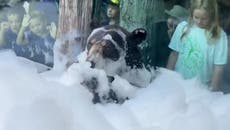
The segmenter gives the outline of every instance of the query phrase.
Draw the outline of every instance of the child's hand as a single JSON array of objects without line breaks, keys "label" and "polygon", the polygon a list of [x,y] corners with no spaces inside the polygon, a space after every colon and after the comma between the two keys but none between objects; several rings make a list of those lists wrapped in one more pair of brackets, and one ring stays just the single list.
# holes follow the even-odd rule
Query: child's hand
[{"label": "child's hand", "polygon": [[27,15],[29,12],[29,4],[26,0],[23,5],[24,8]]},{"label": "child's hand", "polygon": [[6,30],[10,28],[10,26],[8,22],[2,22],[0,25],[0,27],[1,31],[5,32]]},{"label": "child's hand", "polygon": [[51,37],[55,39],[56,38],[57,28],[56,24],[53,22],[50,23],[52,24],[48,27]]},{"label": "child's hand", "polygon": [[22,25],[20,26],[24,27],[28,27],[30,23],[30,20],[31,18],[29,14],[25,14],[22,21]]}]

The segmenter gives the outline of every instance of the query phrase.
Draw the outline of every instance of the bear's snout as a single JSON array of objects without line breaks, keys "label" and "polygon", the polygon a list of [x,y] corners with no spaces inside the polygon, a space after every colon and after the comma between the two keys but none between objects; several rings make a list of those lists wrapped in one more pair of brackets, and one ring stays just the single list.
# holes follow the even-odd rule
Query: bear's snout
[{"label": "bear's snout", "polygon": [[98,43],[94,43],[96,44],[93,44],[91,48],[88,50],[87,55],[87,61],[93,61],[94,59],[98,59],[97,58],[102,56],[102,45]]}]

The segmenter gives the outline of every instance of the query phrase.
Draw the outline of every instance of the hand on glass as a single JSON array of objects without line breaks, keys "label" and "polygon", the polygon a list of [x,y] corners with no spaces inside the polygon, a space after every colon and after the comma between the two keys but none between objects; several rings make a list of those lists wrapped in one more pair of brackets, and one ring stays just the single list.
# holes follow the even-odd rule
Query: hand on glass
[{"label": "hand on glass", "polygon": [[29,5],[30,5],[26,0],[23,5],[23,7],[25,10],[26,14],[30,13],[29,12]]},{"label": "hand on glass", "polygon": [[49,27],[48,25],[48,29],[50,33],[51,37],[55,39],[56,38],[57,28],[56,24],[53,22],[52,21]]},{"label": "hand on glass", "polygon": [[1,31],[3,31],[3,32],[10,28],[10,26],[8,22],[1,22],[0,27]]}]

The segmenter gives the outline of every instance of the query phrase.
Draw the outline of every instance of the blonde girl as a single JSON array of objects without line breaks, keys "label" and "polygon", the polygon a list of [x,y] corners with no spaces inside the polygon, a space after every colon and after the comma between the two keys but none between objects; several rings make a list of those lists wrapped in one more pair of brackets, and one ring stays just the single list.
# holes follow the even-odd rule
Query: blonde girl
[{"label": "blonde girl", "polygon": [[169,45],[169,47],[173,50],[170,55],[168,62],[167,68],[174,70],[182,75],[186,79],[196,78],[202,83],[208,86],[210,90],[214,91],[217,90],[218,86],[223,70],[223,68],[227,61],[227,38],[226,34],[220,27],[218,23],[218,11],[217,4],[216,0],[191,0],[190,14],[188,22],[182,22],[178,25]]}]

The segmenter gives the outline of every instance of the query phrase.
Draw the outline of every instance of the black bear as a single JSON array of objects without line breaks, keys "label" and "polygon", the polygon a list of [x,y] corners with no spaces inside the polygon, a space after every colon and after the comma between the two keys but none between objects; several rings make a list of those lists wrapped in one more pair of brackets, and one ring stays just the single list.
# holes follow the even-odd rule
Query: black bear
[{"label": "black bear", "polygon": [[[127,68],[132,69],[139,69],[143,67],[141,59],[141,54],[139,50],[138,45],[142,43],[142,41],[146,39],[147,34],[146,30],[142,28],[138,28],[131,32],[130,32],[123,28],[117,25],[110,25],[98,28],[93,30],[93,31],[90,35],[87,40],[87,44],[86,48],[87,56],[86,60],[90,62],[92,68],[102,69],[106,72],[109,82],[112,82],[114,78],[113,76],[117,75],[121,76],[127,69]],[[95,83],[98,80],[95,78],[91,78],[94,80],[86,81],[85,80],[84,85],[93,93],[94,97],[93,102],[95,103],[100,102],[101,98],[98,95],[97,91],[97,87]],[[121,104],[124,100],[117,96],[115,92],[110,88],[109,97],[105,100],[111,100]],[[93,92],[91,88],[94,88]],[[125,98],[126,99],[129,97]]]}]

